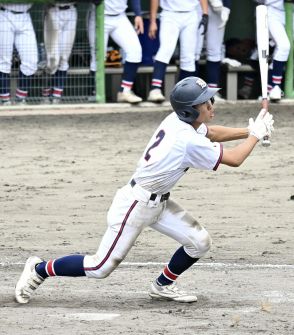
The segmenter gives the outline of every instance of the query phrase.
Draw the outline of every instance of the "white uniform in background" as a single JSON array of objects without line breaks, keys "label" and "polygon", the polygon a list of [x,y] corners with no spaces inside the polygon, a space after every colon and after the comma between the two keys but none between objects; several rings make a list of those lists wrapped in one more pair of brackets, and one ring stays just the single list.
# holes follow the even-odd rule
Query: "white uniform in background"
[{"label": "white uniform in background", "polygon": [[[126,14],[127,4],[127,0],[104,0],[104,49],[106,54],[109,37],[120,47],[122,48],[125,54],[125,61],[132,63],[140,63],[142,58],[142,48],[137,34],[132,24]],[[91,51],[91,55],[90,70],[94,72],[96,71],[95,35],[96,29],[95,23],[96,16],[95,5],[91,4],[89,8],[87,23],[87,27],[90,47]]]},{"label": "white uniform in background", "polygon": [[[201,54],[204,44],[204,40],[205,38],[206,56],[207,60],[214,62],[218,62],[222,60],[223,55],[222,54],[222,46],[224,38],[226,21],[224,22],[222,18],[222,10],[227,12],[227,19],[228,19],[230,11],[229,9],[224,7],[219,11],[215,11],[211,5],[208,1],[208,12],[209,18],[207,32],[205,36],[201,34],[200,30],[198,33],[196,52],[195,51],[196,62],[200,59]],[[201,8],[199,5],[198,14],[200,17],[202,13]]]},{"label": "white uniform in background", "polygon": [[[192,1],[188,0],[179,1],[173,0],[160,0],[160,6],[162,10],[160,14],[160,27],[159,31],[160,47],[155,57],[155,60],[167,64],[169,64],[176,47],[178,39],[180,43],[180,67],[182,70],[191,72],[195,71],[195,53],[198,27],[201,17],[198,13],[198,7],[200,7],[199,0]],[[202,34],[202,29],[200,29],[200,30]]]},{"label": "white uniform in background", "polygon": [[72,50],[76,34],[77,16],[77,12],[75,2],[59,2],[54,5],[47,5],[45,10],[44,31],[44,40],[47,57],[47,69],[50,74],[54,74],[58,70],[63,71],[67,71],[69,67],[69,60]]},{"label": "white uniform in background", "polygon": [[32,6],[32,4],[10,4],[0,3],[0,71],[7,74],[11,73],[13,49],[15,47],[19,55],[21,63],[20,65],[20,69],[23,74],[27,76],[31,76],[36,72],[37,68],[38,55],[36,38],[29,10]]},{"label": "white uniform in background", "polygon": [[290,44],[285,28],[285,19],[284,0],[266,0],[265,3],[268,9],[268,24],[270,36],[274,41],[276,45],[273,56],[274,59],[278,61],[287,61],[289,54],[290,48]]}]

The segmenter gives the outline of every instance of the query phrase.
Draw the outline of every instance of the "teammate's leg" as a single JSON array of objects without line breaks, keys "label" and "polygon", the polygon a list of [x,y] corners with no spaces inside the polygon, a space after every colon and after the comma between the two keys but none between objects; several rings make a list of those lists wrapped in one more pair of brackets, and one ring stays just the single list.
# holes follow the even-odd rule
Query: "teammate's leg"
[{"label": "teammate's leg", "polygon": [[28,95],[28,92],[32,85],[32,78],[37,70],[38,54],[36,37],[32,23],[31,18],[29,12],[24,14],[18,14],[21,21],[18,23],[23,26],[18,31],[15,36],[15,46],[19,54],[21,62],[20,69],[20,73],[17,90],[16,91],[16,102],[25,102]]},{"label": "teammate's leg", "polygon": [[269,6],[268,9],[268,22],[270,35],[275,42],[276,46],[274,51],[272,69],[270,74],[269,72],[269,86],[270,90],[269,95],[270,99],[277,101],[281,99],[282,92],[281,87],[283,79],[284,68],[288,58],[290,50],[290,44],[285,28],[285,12],[277,10]]},{"label": "teammate's leg", "polygon": [[160,21],[159,38],[160,44],[158,52],[155,56],[155,60],[149,96],[148,96],[147,100],[153,102],[161,102],[166,99],[162,93],[162,88],[167,65],[168,65],[175,50],[177,43],[180,31],[180,27],[181,23],[176,13],[162,10],[160,17]]},{"label": "teammate's leg", "polygon": [[160,217],[157,223],[151,226],[154,229],[178,241],[182,246],[174,254],[168,264],[163,270],[163,271],[151,286],[151,297],[160,299],[164,298],[184,302],[192,302],[197,300],[196,296],[174,290],[176,279],[185,271],[198,261],[210,249],[211,243],[211,239],[206,229],[199,224],[196,220],[179,205],[172,200],[168,200],[166,204],[166,208]]},{"label": "teammate's leg", "polygon": [[12,63],[12,59],[14,39],[14,28],[13,21],[9,20],[8,16],[8,12],[4,11],[0,11],[1,32],[0,33],[0,104],[11,104],[10,85],[10,75]]},{"label": "teammate's leg", "polygon": [[[201,29],[197,29],[196,47],[195,52],[195,76],[199,77],[204,78],[200,72],[199,67],[199,61],[201,57],[202,50],[204,45],[204,37],[206,37],[202,34],[202,30]],[[203,13],[201,7],[202,6],[198,6],[197,12],[198,14],[198,18],[200,18],[201,17]],[[208,25],[209,27],[209,22]],[[207,36],[207,33],[206,34]]]},{"label": "teammate's leg", "polygon": [[196,10],[186,14],[182,21],[182,24],[179,37],[180,43],[180,67],[179,80],[183,79],[189,76],[195,76],[195,52],[197,44],[198,17],[197,10]]},{"label": "teammate's leg", "polygon": [[75,38],[76,33],[77,17],[77,10],[75,6],[63,11],[63,21],[62,29],[60,32],[60,40],[59,44],[60,56],[60,61],[58,67],[58,69],[54,75],[53,80],[53,84],[52,103],[58,103],[62,97],[66,80],[67,73],[69,66],[69,60],[72,50]]},{"label": "teammate's leg", "polygon": [[[208,86],[214,88],[219,87],[220,81],[221,62],[222,56],[222,45],[225,31],[225,27],[219,28],[219,27],[222,22],[219,14],[214,12],[209,6],[210,11],[209,12],[209,18],[208,28],[206,36],[207,42],[206,49],[207,47],[207,61],[206,65],[207,79]],[[219,94],[215,97],[220,100]]]},{"label": "teammate's leg", "polygon": [[95,49],[96,43],[95,39],[96,25],[95,5],[90,3],[89,8],[87,13],[86,22],[86,26],[88,37],[90,49],[90,71],[89,76],[90,74],[89,83],[89,94],[94,96],[96,88],[96,83],[95,79],[96,75],[96,53]]},{"label": "teammate's leg", "polygon": [[124,67],[120,89],[118,93],[118,101],[123,102],[138,103],[142,101],[142,99],[134,94],[132,90],[138,68],[142,60],[142,49],[137,35],[132,25],[128,19],[125,13],[118,16],[119,17],[110,18],[110,20],[115,20],[115,29],[113,29],[110,35],[116,44],[120,46],[124,51],[126,55]]},{"label": "teammate's leg", "polygon": [[54,90],[52,90],[53,84],[53,75],[57,72],[60,60],[60,46],[59,48],[60,40],[60,33],[62,28],[63,22],[61,19],[59,9],[56,7],[49,7],[45,9],[44,26],[44,42],[46,51],[47,59],[47,63],[46,70],[49,75],[47,82],[42,92],[42,95],[45,101],[47,101],[49,96],[50,99]]}]

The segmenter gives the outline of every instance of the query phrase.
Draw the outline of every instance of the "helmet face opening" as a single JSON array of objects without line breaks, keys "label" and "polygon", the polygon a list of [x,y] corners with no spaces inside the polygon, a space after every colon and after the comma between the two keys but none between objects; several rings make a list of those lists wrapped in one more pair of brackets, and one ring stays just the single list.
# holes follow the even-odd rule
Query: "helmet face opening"
[{"label": "helmet face opening", "polygon": [[173,108],[177,114],[180,120],[191,124],[198,118],[199,112],[193,106],[201,104],[206,102],[210,100],[213,105],[214,103],[214,99],[213,97],[220,88],[210,88],[205,81],[200,78],[196,77],[187,77],[176,84],[171,93],[170,97],[170,101]]}]

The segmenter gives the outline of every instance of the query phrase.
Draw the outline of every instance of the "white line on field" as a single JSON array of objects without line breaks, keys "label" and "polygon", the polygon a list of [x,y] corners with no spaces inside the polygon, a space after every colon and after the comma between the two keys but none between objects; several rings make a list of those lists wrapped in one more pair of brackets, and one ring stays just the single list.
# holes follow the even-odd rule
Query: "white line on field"
[{"label": "white line on field", "polygon": [[[204,262],[200,262],[196,265],[201,268],[209,268],[222,270],[223,269],[294,269],[294,264],[257,264],[247,263],[243,264],[214,262],[216,263],[209,262],[205,263]],[[165,266],[167,263],[159,262],[124,262],[119,266],[134,267],[148,267]],[[6,267],[18,265],[24,265],[24,262],[0,262],[0,267]]]}]

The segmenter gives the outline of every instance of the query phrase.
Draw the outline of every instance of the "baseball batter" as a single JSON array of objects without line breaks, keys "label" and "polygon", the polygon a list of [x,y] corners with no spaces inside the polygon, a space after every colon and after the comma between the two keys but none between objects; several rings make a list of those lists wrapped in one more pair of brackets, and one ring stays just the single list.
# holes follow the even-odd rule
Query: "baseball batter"
[{"label": "baseball batter", "polygon": [[[107,220],[108,226],[97,251],[94,255],[71,255],[45,261],[36,256],[30,257],[27,261],[22,274],[16,286],[15,293],[16,300],[23,304],[29,302],[31,295],[46,278],[57,276],[84,276],[101,279],[107,277],[123,260],[141,232],[148,226],[178,241],[181,245],[157,279],[151,284],[150,295],[153,299],[163,299],[181,302],[196,302],[197,296],[178,290],[176,283],[178,277],[207,253],[211,246],[211,239],[206,229],[189,213],[170,197],[171,190],[183,175],[191,168],[216,171],[221,163],[233,167],[241,165],[251,152],[260,139],[265,135],[270,135],[273,128],[273,117],[267,112],[263,118],[264,110],[261,111],[256,120],[250,119],[249,126],[244,128],[234,128],[219,126],[209,126],[208,124],[214,116],[213,97],[219,88],[211,88],[201,79],[197,77],[188,77],[178,83],[171,92],[170,101],[174,111],[164,119],[154,133],[147,145],[138,163],[137,168],[127,184],[118,190],[108,211]],[[224,149],[221,142],[230,140],[245,139],[242,143],[229,149]]]},{"label": "baseball batter", "polygon": [[258,1],[259,3],[263,3],[267,6],[268,12],[268,25],[270,37],[275,43],[275,48],[273,56],[273,60],[271,65],[271,69],[269,73],[268,85],[269,97],[272,101],[279,101],[283,94],[281,88],[283,77],[284,69],[289,56],[290,48],[290,44],[285,28],[285,19],[284,0],[266,0],[264,1]]},{"label": "baseball batter", "polygon": [[54,103],[59,103],[62,96],[66,80],[67,72],[69,68],[69,60],[72,50],[76,34],[77,16],[77,11],[75,2],[69,1],[58,1],[53,5],[47,5],[45,8],[44,31],[44,40],[47,57],[47,71],[51,76],[51,84],[43,90],[43,96],[45,99],[49,99]]},{"label": "baseball batter", "polygon": [[37,70],[38,55],[36,38],[29,11],[32,6],[30,3],[24,4],[10,4],[0,3],[0,21],[1,25],[0,34],[0,104],[11,105],[10,80],[10,76],[12,64],[13,49],[16,48],[21,62],[19,72],[19,77],[17,86],[15,99],[16,103],[25,103],[31,83],[32,77]]}]

